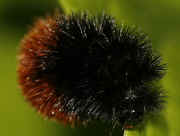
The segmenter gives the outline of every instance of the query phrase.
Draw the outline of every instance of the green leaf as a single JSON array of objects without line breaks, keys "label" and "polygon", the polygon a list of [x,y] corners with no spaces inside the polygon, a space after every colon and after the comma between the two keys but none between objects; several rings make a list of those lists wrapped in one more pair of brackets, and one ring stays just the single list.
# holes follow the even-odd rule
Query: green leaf
[{"label": "green leaf", "polygon": [[82,11],[87,11],[93,13],[101,12],[105,10],[107,5],[108,5],[108,0],[59,0],[60,3],[62,7],[65,11],[67,13]]}]

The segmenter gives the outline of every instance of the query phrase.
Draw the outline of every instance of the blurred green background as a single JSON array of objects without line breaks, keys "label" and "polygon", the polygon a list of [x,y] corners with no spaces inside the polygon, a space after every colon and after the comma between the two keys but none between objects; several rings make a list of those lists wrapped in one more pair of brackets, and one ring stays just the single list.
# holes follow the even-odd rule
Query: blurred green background
[{"label": "blurred green background", "polygon": [[26,103],[17,84],[16,67],[17,62],[16,61],[19,43],[20,41],[28,30],[32,23],[37,17],[46,15],[48,13],[53,13],[56,8],[65,13],[70,13],[73,11],[77,12],[81,10],[93,13],[104,12],[109,14],[115,17],[118,23],[123,22],[130,24],[134,24],[138,26],[149,35],[152,40],[153,48],[157,50],[162,54],[165,63],[168,63],[168,71],[162,82],[168,96],[166,108],[157,118],[148,123],[147,127],[142,130],[130,132],[127,132],[127,136],[180,136],[180,90],[179,92],[180,84],[180,37],[179,39],[180,31],[180,0],[99,0],[42,0],[33,0],[29,1],[21,0],[0,0],[0,76],[0,88],[1,92],[0,99],[0,135],[3,136],[71,136],[104,135],[93,128],[70,128],[45,119],[38,115],[35,110]]}]

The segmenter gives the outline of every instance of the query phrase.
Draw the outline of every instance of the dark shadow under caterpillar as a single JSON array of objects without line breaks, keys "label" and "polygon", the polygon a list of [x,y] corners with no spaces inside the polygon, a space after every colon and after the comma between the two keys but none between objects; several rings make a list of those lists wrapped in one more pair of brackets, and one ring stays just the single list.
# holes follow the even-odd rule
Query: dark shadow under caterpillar
[{"label": "dark shadow under caterpillar", "polygon": [[22,41],[20,49],[18,71],[19,83],[25,97],[40,113],[48,117],[68,124],[75,125],[87,124],[98,120],[106,123],[111,124],[112,128],[118,128],[129,129],[133,128],[142,122],[146,116],[160,110],[164,102],[164,95],[162,89],[157,82],[163,77],[165,69],[165,65],[161,63],[161,57],[152,51],[151,43],[146,34],[140,32],[135,28],[123,24],[117,25],[112,17],[107,15],[93,16],[85,14],[73,14],[68,16],[48,17],[44,19],[39,19],[25,37]]}]

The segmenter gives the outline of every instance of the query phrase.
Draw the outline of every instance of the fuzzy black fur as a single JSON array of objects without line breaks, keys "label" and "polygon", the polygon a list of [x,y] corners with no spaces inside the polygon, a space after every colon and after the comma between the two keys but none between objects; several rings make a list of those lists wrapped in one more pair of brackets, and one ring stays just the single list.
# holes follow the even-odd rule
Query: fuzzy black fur
[{"label": "fuzzy black fur", "polygon": [[56,90],[56,95],[63,96],[61,100],[62,107],[60,112],[64,112],[68,115],[75,115],[79,120],[84,121],[99,120],[121,126],[135,125],[142,121],[146,115],[156,111],[162,107],[163,99],[162,91],[161,87],[157,87],[157,83],[162,77],[164,73],[164,65],[161,64],[161,57],[158,55],[153,53],[152,50],[151,43],[146,34],[139,32],[136,28],[121,24],[122,25],[117,25],[114,20],[114,19],[106,15],[98,16],[87,16],[87,14],[73,14],[67,17],[63,16],[57,18],[57,28],[55,37],[57,41],[58,46],[54,47],[50,45],[46,46],[50,49],[47,51],[41,51],[47,55],[39,57],[41,64],[38,72],[37,79],[47,75],[53,75],[53,81],[51,81]]}]

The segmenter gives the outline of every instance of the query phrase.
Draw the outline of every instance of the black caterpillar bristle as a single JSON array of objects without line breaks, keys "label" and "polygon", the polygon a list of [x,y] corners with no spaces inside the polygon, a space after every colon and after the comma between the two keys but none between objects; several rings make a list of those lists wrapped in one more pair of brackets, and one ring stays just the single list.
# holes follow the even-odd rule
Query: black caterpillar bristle
[{"label": "black caterpillar bristle", "polygon": [[161,61],[161,57],[152,51],[151,43],[146,34],[139,32],[136,28],[121,24],[117,25],[112,17],[106,15],[96,16],[90,16],[86,14],[73,14],[69,16],[60,16],[57,18],[49,17],[45,19],[40,19],[23,40],[21,47],[18,72],[20,85],[25,96],[40,113],[49,117],[66,123],[75,124],[90,122],[94,120],[100,120],[117,126],[122,126],[127,129],[138,124],[143,121],[145,116],[161,109],[164,100],[164,96],[161,87],[157,87],[157,82],[163,77],[165,68]]}]

